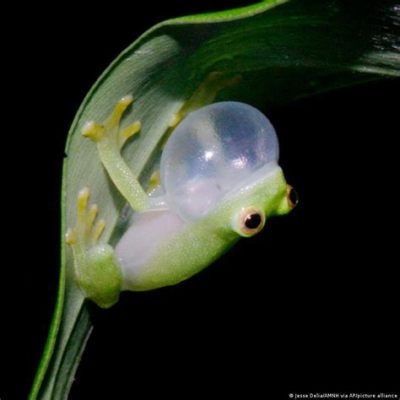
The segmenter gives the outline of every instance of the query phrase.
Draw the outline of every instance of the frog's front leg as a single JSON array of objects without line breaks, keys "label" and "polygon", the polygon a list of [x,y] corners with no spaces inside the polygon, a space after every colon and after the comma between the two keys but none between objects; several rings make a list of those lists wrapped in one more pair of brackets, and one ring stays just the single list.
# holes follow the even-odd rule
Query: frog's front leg
[{"label": "frog's front leg", "polygon": [[121,149],[127,140],[140,130],[141,125],[139,121],[135,122],[123,129],[120,128],[120,122],[123,114],[127,108],[133,101],[132,96],[128,95],[119,100],[113,110],[110,116],[101,124],[91,121],[85,124],[81,134],[96,142],[100,160],[107,171],[113,183],[130,205],[136,211],[141,211],[145,209],[147,205],[148,196],[137,179],[121,156]]},{"label": "frog's front leg", "polygon": [[76,282],[85,293],[85,295],[101,307],[108,308],[117,302],[122,285],[122,275],[120,267],[115,257],[113,248],[107,244],[98,243],[105,226],[105,221],[101,219],[96,222],[96,218],[98,213],[98,207],[94,203],[89,209],[88,202],[90,193],[88,188],[84,188],[79,192],[77,202],[77,213],[76,224],[74,228],[68,230],[66,237],[67,244],[70,245],[73,252],[74,264],[74,273]]}]

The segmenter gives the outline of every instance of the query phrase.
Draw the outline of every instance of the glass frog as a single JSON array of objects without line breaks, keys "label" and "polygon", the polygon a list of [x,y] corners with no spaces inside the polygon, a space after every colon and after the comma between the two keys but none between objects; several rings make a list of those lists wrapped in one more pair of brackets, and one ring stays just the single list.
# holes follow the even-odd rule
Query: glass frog
[{"label": "glass frog", "polygon": [[126,96],[119,101],[109,118],[102,125],[91,121],[85,125],[82,134],[97,143],[99,157],[111,180],[134,211],[130,225],[114,248],[99,241],[105,225],[103,219],[95,222],[98,212],[97,205],[88,206],[89,189],[85,188],[80,191],[77,202],[77,219],[75,227],[67,232],[66,239],[73,251],[76,282],[89,298],[102,307],[106,308],[117,302],[121,290],[142,291],[176,284],[190,277],[209,265],[231,247],[241,237],[251,237],[260,231],[269,217],[288,213],[297,204],[297,197],[292,187],[286,183],[282,170],[278,164],[279,146],[275,130],[267,118],[259,111],[250,105],[231,101],[214,103],[192,112],[177,126],[165,144],[160,161],[160,182],[150,194],[146,193],[121,156],[121,150],[126,140],[141,130],[139,121],[121,130],[119,126],[122,115],[132,101],[132,96]]}]

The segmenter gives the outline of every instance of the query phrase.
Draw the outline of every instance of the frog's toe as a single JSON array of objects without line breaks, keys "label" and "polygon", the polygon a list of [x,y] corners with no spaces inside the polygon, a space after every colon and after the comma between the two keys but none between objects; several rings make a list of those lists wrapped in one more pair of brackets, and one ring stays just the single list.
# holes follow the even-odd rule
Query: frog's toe
[{"label": "frog's toe", "polygon": [[104,126],[93,121],[88,121],[83,127],[81,132],[83,136],[84,136],[92,140],[92,141],[97,142],[101,140],[104,136]]},{"label": "frog's toe", "polygon": [[86,220],[87,218],[87,226],[90,228],[92,228],[94,222],[97,216],[99,210],[97,204],[92,204],[88,212],[87,213]]},{"label": "frog's toe", "polygon": [[76,235],[76,233],[74,229],[70,228],[69,227],[65,235],[65,240],[67,244],[71,246],[75,245],[77,240]]},{"label": "frog's toe", "polygon": [[79,244],[88,247],[94,246],[100,238],[105,228],[106,224],[104,219],[100,219],[96,221],[99,211],[97,204],[93,204],[89,206],[90,190],[86,187],[79,191],[77,199],[77,212],[76,223],[74,227],[69,229],[68,230],[65,237],[67,244],[72,246]]},{"label": "frog's toe", "polygon": [[104,219],[100,219],[100,220],[96,222],[96,223],[91,231],[91,238],[94,245],[100,238],[106,226],[106,223]]},{"label": "frog's toe", "polygon": [[82,216],[86,214],[87,207],[90,196],[90,190],[88,187],[84,187],[84,188],[80,190],[78,194],[77,209],[78,216]]},{"label": "frog's toe", "polygon": [[121,149],[124,145],[128,139],[137,133],[141,130],[141,123],[140,121],[136,121],[124,128],[119,131],[119,148]]}]

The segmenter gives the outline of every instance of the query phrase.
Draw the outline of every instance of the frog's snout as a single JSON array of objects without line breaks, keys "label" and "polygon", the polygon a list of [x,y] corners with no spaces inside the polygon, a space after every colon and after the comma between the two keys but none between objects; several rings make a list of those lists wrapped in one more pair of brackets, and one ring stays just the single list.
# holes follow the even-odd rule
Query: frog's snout
[{"label": "frog's snout", "polygon": [[286,195],[288,205],[290,209],[292,209],[296,207],[299,201],[299,197],[298,193],[291,185],[287,184]]}]

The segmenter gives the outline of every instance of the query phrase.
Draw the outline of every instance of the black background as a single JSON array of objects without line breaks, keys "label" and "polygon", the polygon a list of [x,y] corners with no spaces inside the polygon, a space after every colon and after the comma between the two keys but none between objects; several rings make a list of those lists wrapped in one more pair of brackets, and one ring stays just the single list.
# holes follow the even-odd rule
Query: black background
[{"label": "black background", "polygon": [[[144,399],[161,392],[163,396],[190,398],[194,396],[287,399],[290,392],[331,391],[394,391],[396,382],[393,365],[398,359],[398,286],[395,271],[398,266],[398,145],[398,81],[386,81],[338,91],[268,111],[268,115],[278,132],[281,146],[281,164],[289,181],[297,188],[301,199],[300,205],[290,216],[270,220],[264,232],[250,240],[244,240],[215,264],[194,278],[175,287],[139,294],[123,294],[120,303],[108,311],[92,310],[95,328],[77,374],[70,398]],[[2,354],[11,349],[11,356],[1,357],[4,369],[0,395],[2,400],[25,398],[39,359],[54,304],[59,260],[59,198],[63,149],[69,125],[82,99],[98,76],[117,54],[146,29],[165,18],[251,3],[247,1],[199,2],[170,1],[167,5],[146,4],[141,10],[114,3],[84,11],[78,6],[36,7],[9,15],[16,21],[13,29],[27,32],[20,40],[9,31],[10,58],[5,64],[13,73],[10,109],[3,117],[3,134],[12,144],[2,146],[13,162],[3,157],[3,182],[6,188],[4,217],[12,221],[2,248],[11,251],[11,260],[2,262],[16,277],[2,280],[11,292],[4,302],[4,310],[11,313],[10,323],[6,322]]]}]

